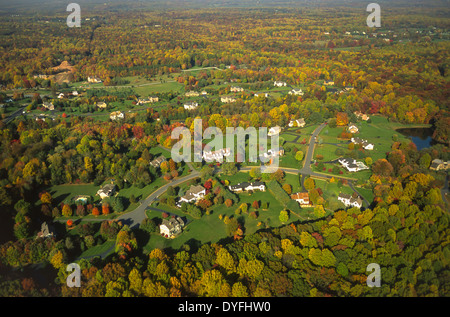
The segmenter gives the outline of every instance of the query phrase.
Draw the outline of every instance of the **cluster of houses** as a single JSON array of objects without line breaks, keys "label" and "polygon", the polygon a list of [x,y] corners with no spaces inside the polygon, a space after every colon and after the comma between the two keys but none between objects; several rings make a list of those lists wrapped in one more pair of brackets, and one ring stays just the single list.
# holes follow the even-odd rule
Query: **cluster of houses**
[{"label": "cluster of houses", "polygon": [[364,163],[354,160],[356,159],[348,158],[342,158],[338,159],[338,161],[343,167],[347,169],[347,171],[351,172],[355,172],[367,169],[369,169]]},{"label": "cluster of houses", "polygon": [[362,206],[362,200],[359,196],[355,198],[351,195],[343,193],[340,193],[338,197],[338,200],[342,202],[346,207],[354,207],[361,208]]},{"label": "cluster of houses", "polygon": [[364,139],[362,139],[358,137],[352,137],[351,140],[352,143],[357,144],[361,144],[364,149],[369,150],[373,150],[374,146],[375,145],[371,143]]},{"label": "cluster of houses", "polygon": [[444,170],[450,169],[450,161],[445,161],[438,159],[434,159],[431,164],[430,167],[431,170],[437,170],[435,171]]},{"label": "cluster of houses", "polygon": [[242,92],[245,90],[241,87],[235,86],[233,86],[230,88],[230,92]]}]

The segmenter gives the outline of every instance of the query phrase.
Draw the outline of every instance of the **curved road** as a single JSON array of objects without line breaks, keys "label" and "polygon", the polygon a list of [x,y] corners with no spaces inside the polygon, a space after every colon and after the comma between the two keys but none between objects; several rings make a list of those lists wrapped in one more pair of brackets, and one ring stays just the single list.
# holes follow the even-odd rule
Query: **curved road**
[{"label": "curved road", "polygon": [[145,200],[141,201],[141,204],[134,210],[118,217],[117,220],[122,220],[123,223],[128,225],[132,229],[137,228],[140,224],[146,217],[146,212],[147,207],[151,205],[156,199],[166,191],[169,186],[176,186],[184,182],[194,178],[198,177],[200,173],[191,167],[192,172],[188,175],[177,179],[175,179],[159,188],[148,196]]}]

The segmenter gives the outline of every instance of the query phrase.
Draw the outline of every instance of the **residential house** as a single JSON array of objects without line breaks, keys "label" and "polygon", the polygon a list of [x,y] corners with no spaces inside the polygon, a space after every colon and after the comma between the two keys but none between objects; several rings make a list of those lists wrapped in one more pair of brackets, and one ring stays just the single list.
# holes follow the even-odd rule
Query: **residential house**
[{"label": "residential house", "polygon": [[273,136],[279,134],[281,132],[281,128],[279,126],[275,126],[275,127],[270,128],[268,132],[268,136]]},{"label": "residential house", "polygon": [[355,88],[352,86],[347,86],[345,87],[344,87],[343,91],[344,89],[344,92],[353,90]]},{"label": "residential house", "polygon": [[288,125],[290,127],[304,127],[306,123],[304,119],[305,118],[300,118],[302,119],[290,120],[290,121]]},{"label": "residential house", "polygon": [[88,76],[88,82],[91,83],[100,83],[103,81],[100,78],[96,77],[94,77]]},{"label": "residential house", "polygon": [[260,96],[269,97],[269,94],[267,93],[254,93],[255,98],[256,97]]},{"label": "residential house", "polygon": [[109,197],[113,195],[115,191],[115,185],[113,184],[105,184],[104,186],[100,188],[97,192],[97,196],[98,194],[102,200],[103,199]]},{"label": "residential house", "polygon": [[287,83],[282,81],[274,81],[274,86],[278,87],[282,87],[287,85]]},{"label": "residential house", "polygon": [[243,88],[235,86],[232,86],[230,89],[231,92],[243,92],[244,90]]},{"label": "residential house", "polygon": [[356,172],[362,170],[369,169],[365,164],[361,162],[357,162],[356,160],[349,158],[341,158],[337,160],[340,164],[350,172]]},{"label": "residential house", "polygon": [[186,103],[184,104],[184,108],[187,110],[193,110],[197,108],[198,107],[198,103],[196,102],[191,101],[191,102]]},{"label": "residential house", "polygon": [[186,192],[184,196],[180,197],[177,203],[177,206],[180,207],[183,202],[189,203],[195,201],[196,201],[202,198],[206,195],[206,190],[203,186],[199,185],[192,185],[188,191]]},{"label": "residential house", "polygon": [[270,149],[266,152],[262,154],[263,156],[267,158],[270,157],[276,157],[283,156],[285,152],[284,148],[283,147],[279,147],[278,151],[274,151],[273,149]]},{"label": "residential house", "polygon": [[53,226],[48,224],[47,222],[43,222],[41,225],[41,230],[37,233],[37,237],[35,238],[48,238],[55,237],[55,234]]},{"label": "residential house", "polygon": [[230,191],[236,192],[240,192],[252,190],[252,191],[256,190],[265,191],[266,188],[264,182],[243,182],[235,185],[229,186]]},{"label": "residential house", "polygon": [[373,150],[374,146],[375,145],[371,143],[364,139],[362,139],[358,137],[352,137],[351,140],[352,143],[357,144],[361,144],[364,149],[369,150]]},{"label": "residential house", "polygon": [[229,148],[226,148],[215,151],[203,151],[203,158],[206,162],[210,162],[217,161],[222,162],[224,157],[227,157],[231,155],[231,149]]},{"label": "residential house", "polygon": [[325,86],[331,86],[335,84],[334,81],[330,80],[325,80],[324,83]]},{"label": "residential house", "polygon": [[200,94],[203,96],[207,96],[208,94],[208,92],[204,90],[203,91],[202,90]]},{"label": "residential house", "polygon": [[431,170],[437,170],[435,171],[444,170],[450,169],[450,161],[445,161],[438,159],[434,159],[431,164],[430,167]]},{"label": "residential house", "polygon": [[162,162],[166,161],[166,157],[163,155],[162,155],[157,158],[153,160],[149,163],[150,165],[157,169],[159,168]]},{"label": "residential house", "polygon": [[309,193],[307,192],[300,192],[290,195],[291,199],[295,200],[303,207],[311,207],[312,205],[309,198]]},{"label": "residential house", "polygon": [[177,216],[169,219],[163,219],[161,224],[160,227],[160,234],[165,237],[168,238],[173,238],[178,234],[182,232],[182,228],[184,227],[185,223],[181,217]]},{"label": "residential house", "polygon": [[123,113],[119,111],[115,111],[110,114],[110,119],[113,120],[124,119],[124,113]]},{"label": "residential house", "polygon": [[232,97],[228,96],[221,96],[221,102],[226,103],[231,103],[236,101],[236,99]]},{"label": "residential house", "polygon": [[70,94],[72,94],[72,96],[77,96],[80,94],[76,91],[74,91]]},{"label": "residential house", "polygon": [[67,97],[64,93],[60,93],[57,98],[59,99],[63,99]]},{"label": "residential house", "polygon": [[361,197],[357,196],[359,197],[355,198],[348,194],[342,193],[340,193],[338,197],[338,200],[342,202],[343,202],[346,207],[354,207],[361,208],[362,206],[362,201]]},{"label": "residential house", "polygon": [[48,110],[52,111],[54,110],[54,106],[53,103],[43,102],[43,107],[47,109]]},{"label": "residential house", "polygon": [[96,106],[101,109],[105,109],[107,106],[108,105],[104,102],[98,102],[97,101]]},{"label": "residential house", "polygon": [[358,119],[359,118],[360,118],[365,121],[369,120],[370,117],[366,114],[362,114],[361,112],[357,111],[355,111],[354,113]]},{"label": "residential house", "polygon": [[355,125],[350,123],[348,127],[348,131],[353,134],[356,133],[360,132],[359,131],[358,127]]},{"label": "residential house", "polygon": [[199,96],[199,93],[195,91],[189,91],[185,93],[185,96],[188,97],[195,97]]},{"label": "residential house", "polygon": [[138,99],[137,104],[138,105],[144,104],[157,102],[159,101],[159,97],[155,96],[149,96],[148,98],[144,98]]},{"label": "residential house", "polygon": [[302,89],[298,88],[298,89],[295,88],[289,91],[290,96],[291,95],[297,95],[302,96],[304,95],[304,91],[303,93]]}]

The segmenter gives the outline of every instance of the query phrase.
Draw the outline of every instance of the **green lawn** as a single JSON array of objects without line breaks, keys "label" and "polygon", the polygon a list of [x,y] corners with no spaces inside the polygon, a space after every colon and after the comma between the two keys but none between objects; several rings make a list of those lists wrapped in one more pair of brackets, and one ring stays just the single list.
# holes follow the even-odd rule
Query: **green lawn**
[{"label": "green lawn", "polygon": [[111,249],[110,253],[104,255],[107,255],[114,252],[114,248],[111,248],[115,245],[115,241],[106,241],[101,245],[97,245],[90,248],[86,250],[78,257],[79,259],[98,255],[102,254],[107,251]]},{"label": "green lawn", "polygon": [[[260,229],[264,229],[266,225],[272,227],[278,227],[283,225],[278,219],[279,213],[283,208],[278,202],[268,191],[264,192],[255,192],[251,195],[246,193],[239,194],[240,199],[239,203],[228,208],[224,204],[213,206],[210,215],[203,215],[201,219],[195,219],[185,227],[182,234],[174,239],[167,239],[155,234],[151,235],[149,241],[144,248],[147,252],[155,248],[165,248],[170,247],[176,250],[185,244],[195,240],[202,244],[210,242],[214,243],[226,237],[226,226],[223,220],[219,219],[219,215],[237,218],[239,222],[243,224],[245,229],[244,234],[251,234]],[[255,210],[250,205],[256,200],[260,201],[260,205],[264,202],[268,202],[269,206],[267,210],[258,209],[258,219],[249,218],[249,213]],[[180,210],[160,203],[157,208],[181,215],[186,216]],[[243,203],[249,204],[248,214],[242,214],[236,215],[235,210]],[[147,214],[149,218],[161,217],[160,211],[151,211]],[[299,220],[295,215],[291,215],[288,223]],[[193,219],[188,216],[187,218]]]}]

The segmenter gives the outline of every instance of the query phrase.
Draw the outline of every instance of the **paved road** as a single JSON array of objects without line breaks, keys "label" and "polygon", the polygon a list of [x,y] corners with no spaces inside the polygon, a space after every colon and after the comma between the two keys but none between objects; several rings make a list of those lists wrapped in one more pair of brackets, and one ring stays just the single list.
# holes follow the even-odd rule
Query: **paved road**
[{"label": "paved road", "polygon": [[176,186],[184,182],[194,178],[198,177],[200,173],[192,168],[191,174],[177,179],[175,179],[159,188],[148,196],[145,200],[143,200],[139,206],[134,210],[123,215],[117,218],[118,220],[122,220],[123,223],[128,225],[131,228],[137,228],[146,217],[146,208],[150,205],[161,195],[166,191],[169,186]]}]

